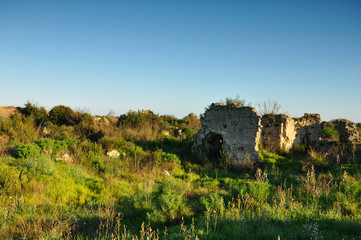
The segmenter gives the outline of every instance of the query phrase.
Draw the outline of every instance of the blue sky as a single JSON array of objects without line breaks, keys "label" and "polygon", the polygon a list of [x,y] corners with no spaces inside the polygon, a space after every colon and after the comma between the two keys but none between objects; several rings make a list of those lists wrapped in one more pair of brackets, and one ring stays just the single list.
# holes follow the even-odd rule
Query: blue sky
[{"label": "blue sky", "polygon": [[275,99],[281,104],[283,111],[294,117],[302,116],[305,112],[321,114],[322,119],[346,118],[361,123],[361,1],[333,1],[268,1],[255,0],[249,1],[189,1],[110,1],[6,1],[0,0],[0,105],[23,106],[28,100],[48,108],[61,104],[80,109],[87,109],[93,114],[106,115],[111,109],[118,115],[130,110],[151,109],[160,114],[169,114],[182,117],[192,112],[199,114],[211,103],[227,97],[240,96],[255,105],[269,99]]}]

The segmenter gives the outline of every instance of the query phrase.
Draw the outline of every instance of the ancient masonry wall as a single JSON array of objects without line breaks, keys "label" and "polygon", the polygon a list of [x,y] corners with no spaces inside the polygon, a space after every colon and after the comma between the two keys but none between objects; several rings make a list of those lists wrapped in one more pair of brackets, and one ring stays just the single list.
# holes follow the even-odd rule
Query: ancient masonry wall
[{"label": "ancient masonry wall", "polygon": [[296,129],[294,124],[294,120],[290,117],[282,114],[276,115],[270,114],[262,116],[261,121],[262,128],[261,137],[261,141],[264,146],[272,150],[276,150],[278,148],[288,149],[287,150],[291,149],[296,138]]},{"label": "ancient masonry wall", "polygon": [[[243,107],[239,108],[232,106],[225,106],[217,104],[212,104],[201,119],[201,128],[195,136],[192,150],[194,154],[198,159],[211,161],[219,159],[221,151],[228,153],[231,157],[232,163],[242,162],[250,159],[255,161],[259,159],[258,152],[259,144],[262,144],[266,149],[273,150],[282,149],[289,150],[293,148],[297,145],[312,146],[317,149],[324,149],[330,143],[322,139],[321,122],[321,118],[319,114],[309,114],[305,113],[303,117],[299,118],[292,118],[284,114],[274,115],[264,115],[261,119],[252,107]],[[334,122],[339,135],[339,142],[352,146],[361,140],[356,126],[353,122],[346,120],[338,120]],[[337,141],[332,143],[337,145]]]},{"label": "ancient masonry wall", "polygon": [[292,149],[296,144],[305,145],[309,145],[317,147],[320,138],[321,130],[321,119],[319,114],[309,114],[305,113],[303,117],[294,119],[288,116],[283,114],[275,115],[264,115],[261,120],[262,130],[261,139],[263,146],[271,150],[276,150],[277,148],[281,148],[287,150]]},{"label": "ancient masonry wall", "polygon": [[321,132],[321,118],[319,114],[309,114],[305,113],[303,117],[299,118],[295,118],[295,126],[297,130],[296,137],[294,144],[307,145],[305,146],[310,145],[316,147],[318,146],[320,140]]},{"label": "ancient masonry wall", "polygon": [[343,119],[341,120],[336,120],[335,122],[336,128],[339,134],[339,138],[340,142],[344,143],[348,145],[353,145],[351,144],[355,143],[360,140],[360,138],[358,130],[355,123],[352,122],[348,120]]},{"label": "ancient masonry wall", "polygon": [[[225,106],[213,104],[206,111],[201,119],[201,128],[194,138],[194,143],[192,150],[198,159],[204,160],[208,160],[220,150],[222,150],[230,156],[233,163],[243,162],[249,160],[259,160],[258,147],[260,136],[260,118],[253,107],[244,107],[238,108],[230,106]],[[216,147],[216,152],[211,149]]]}]

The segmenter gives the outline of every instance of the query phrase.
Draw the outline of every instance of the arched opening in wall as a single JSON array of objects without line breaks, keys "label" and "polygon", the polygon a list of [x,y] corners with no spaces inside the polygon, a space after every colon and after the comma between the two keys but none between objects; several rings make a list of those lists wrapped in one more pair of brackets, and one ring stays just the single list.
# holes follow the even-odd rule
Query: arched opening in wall
[{"label": "arched opening in wall", "polygon": [[207,134],[203,140],[203,148],[205,160],[211,162],[216,163],[218,164],[221,154],[222,149],[223,151],[223,135],[211,132]]}]

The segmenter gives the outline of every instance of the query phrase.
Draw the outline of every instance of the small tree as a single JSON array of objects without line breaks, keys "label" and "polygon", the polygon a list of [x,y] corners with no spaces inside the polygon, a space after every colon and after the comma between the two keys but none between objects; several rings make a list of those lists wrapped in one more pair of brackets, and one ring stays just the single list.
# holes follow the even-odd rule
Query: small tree
[{"label": "small tree", "polygon": [[37,125],[39,125],[46,121],[48,119],[48,115],[47,112],[44,107],[40,107],[35,104],[33,104],[29,102],[27,102],[24,108],[21,108],[21,113],[25,115],[26,116],[32,116],[34,119]]},{"label": "small tree", "polygon": [[49,117],[51,121],[55,124],[60,125],[73,125],[77,123],[75,114],[73,110],[69,107],[67,106],[59,105],[54,107],[53,107],[49,113]]},{"label": "small tree", "polygon": [[258,104],[259,114],[261,115],[274,114],[278,114],[280,110],[281,106],[280,105],[276,100],[272,100],[268,99],[268,100],[263,102],[262,104]]}]

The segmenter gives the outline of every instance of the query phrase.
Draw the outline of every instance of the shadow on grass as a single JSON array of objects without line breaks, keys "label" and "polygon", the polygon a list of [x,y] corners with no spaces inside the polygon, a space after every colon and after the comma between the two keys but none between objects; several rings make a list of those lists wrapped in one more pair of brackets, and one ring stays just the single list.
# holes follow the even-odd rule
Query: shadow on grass
[{"label": "shadow on grass", "polygon": [[182,140],[167,138],[162,138],[164,139],[153,141],[135,141],[135,144],[141,147],[145,150],[149,150],[154,151],[160,148],[163,152],[175,154],[181,159],[184,160],[189,160],[191,157],[191,149],[193,142],[192,140]]}]

